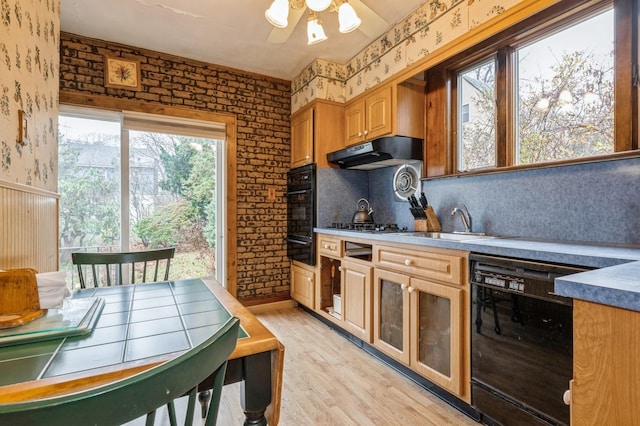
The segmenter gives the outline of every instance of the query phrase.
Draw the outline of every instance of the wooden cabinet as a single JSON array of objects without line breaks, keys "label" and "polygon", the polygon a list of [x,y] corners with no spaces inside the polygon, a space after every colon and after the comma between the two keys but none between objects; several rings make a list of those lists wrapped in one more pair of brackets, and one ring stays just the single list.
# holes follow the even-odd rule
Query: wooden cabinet
[{"label": "wooden cabinet", "polygon": [[314,108],[308,108],[291,117],[291,168],[302,166],[313,162],[313,138],[314,112]]},{"label": "wooden cabinet", "polygon": [[315,288],[315,274],[313,267],[300,264],[296,262],[292,262],[290,275],[291,289],[290,293],[292,298],[298,302],[314,310]]},{"label": "wooden cabinet", "polygon": [[469,340],[468,307],[468,287],[466,275],[466,254],[449,251],[445,252],[417,247],[402,247],[375,245],[373,251],[374,270],[373,289],[373,344],[382,352],[407,365],[422,376],[466,401],[470,403],[469,374],[469,347],[463,343]]},{"label": "wooden cabinet", "polygon": [[315,162],[318,167],[330,167],[326,158],[326,154],[344,147],[344,105],[333,102],[322,100],[316,100],[293,114],[291,118],[291,164],[292,168]]},{"label": "wooden cabinet", "polygon": [[342,260],[341,268],[342,296],[342,317],[345,329],[357,337],[368,343],[371,343],[372,330],[371,325],[371,305],[372,267],[366,265]]},{"label": "wooden cabinet", "polygon": [[[318,284],[315,291],[315,311],[349,333],[373,347],[470,404],[470,346],[464,342],[470,342],[469,286],[467,279],[468,252],[403,244],[379,243],[363,239],[352,239],[326,234],[318,234]],[[363,258],[355,258],[349,249],[350,245],[371,246],[371,256]]]},{"label": "wooden cabinet", "polygon": [[410,278],[406,275],[375,268],[374,273],[373,312],[373,344],[384,353],[409,366],[410,355],[409,350],[409,294],[408,290]]},{"label": "wooden cabinet", "polygon": [[409,324],[410,358],[409,365],[417,372],[441,387],[457,395],[461,395],[463,390],[462,383],[463,366],[462,362],[463,334],[463,326],[461,322],[465,316],[462,312],[463,291],[459,288],[440,284],[425,280],[412,278],[410,282],[410,286],[407,290],[410,295],[410,317]]},{"label": "wooden cabinet", "polygon": [[410,277],[406,275],[376,268],[374,272],[373,342],[376,347],[386,354],[404,363],[417,372],[441,387],[457,395],[462,393],[462,347],[463,325],[461,321],[465,316],[461,313],[463,296],[462,289]]},{"label": "wooden cabinet", "polygon": [[379,267],[396,270],[405,273],[428,277],[433,280],[441,281],[452,284],[459,284],[464,282],[464,265],[467,259],[463,256],[445,254],[412,248],[413,249],[400,248],[391,246],[375,245],[373,248],[373,260],[375,265]]},{"label": "wooden cabinet", "polygon": [[325,255],[340,258],[342,255],[342,242],[339,238],[320,234],[318,237],[318,251],[321,255]]},{"label": "wooden cabinet", "polygon": [[574,299],[573,310],[574,356],[573,379],[571,385],[571,425],[640,425],[640,411],[637,404],[640,399],[640,365],[636,357],[640,350],[640,312],[632,311]]},{"label": "wooden cabinet", "polygon": [[349,102],[345,108],[345,146],[387,135],[398,135],[414,137],[424,139],[425,129],[425,94],[423,81],[413,80],[398,84],[388,84],[372,90]]}]

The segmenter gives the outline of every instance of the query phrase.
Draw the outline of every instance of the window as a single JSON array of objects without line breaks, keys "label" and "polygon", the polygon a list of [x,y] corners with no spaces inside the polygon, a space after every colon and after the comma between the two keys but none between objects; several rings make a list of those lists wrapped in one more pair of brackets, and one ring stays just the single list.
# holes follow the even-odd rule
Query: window
[{"label": "window", "polygon": [[528,164],[585,157],[614,153],[613,92],[613,11],[609,10],[515,50],[517,101],[515,164]]},{"label": "window", "polygon": [[638,116],[637,89],[632,83],[636,70],[638,34],[628,28],[637,28],[637,4],[631,0],[604,0],[584,3],[561,2],[460,53],[426,72],[428,104],[443,106],[430,109],[429,123],[436,124],[427,130],[427,143],[438,147],[436,159],[427,158],[427,176],[488,170],[503,167],[532,166],[560,162],[583,160],[638,148]]},{"label": "window", "polygon": [[224,213],[223,198],[217,189],[223,181],[221,155],[223,148],[224,128],[220,131],[215,123],[205,123],[144,114],[103,112],[60,106],[59,127],[60,256],[60,270],[70,270],[70,253],[74,251],[126,251],[176,245],[176,256],[170,269],[170,279],[215,275],[223,283],[223,246],[220,242]]},{"label": "window", "polygon": [[[458,170],[469,170],[488,167],[496,167],[496,143],[495,132],[496,110],[496,84],[495,61],[491,60],[474,66],[460,73],[457,81],[458,104],[463,106],[458,113],[460,126],[458,130],[459,139],[458,144]],[[470,109],[474,111],[473,118],[470,117]]]},{"label": "window", "polygon": [[462,105],[462,123],[464,124],[469,122],[470,120],[469,103]]}]

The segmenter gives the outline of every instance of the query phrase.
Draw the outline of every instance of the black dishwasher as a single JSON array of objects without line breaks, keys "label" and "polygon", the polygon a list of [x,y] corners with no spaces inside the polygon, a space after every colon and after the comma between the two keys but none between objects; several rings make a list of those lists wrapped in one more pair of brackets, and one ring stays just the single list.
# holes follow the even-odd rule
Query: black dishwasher
[{"label": "black dishwasher", "polygon": [[471,369],[472,405],[482,414],[484,423],[503,425],[570,425],[569,406],[563,403],[563,394],[568,388],[572,375],[573,342],[572,299],[554,295],[554,278],[587,270],[571,266],[476,254],[470,254],[471,311]]}]

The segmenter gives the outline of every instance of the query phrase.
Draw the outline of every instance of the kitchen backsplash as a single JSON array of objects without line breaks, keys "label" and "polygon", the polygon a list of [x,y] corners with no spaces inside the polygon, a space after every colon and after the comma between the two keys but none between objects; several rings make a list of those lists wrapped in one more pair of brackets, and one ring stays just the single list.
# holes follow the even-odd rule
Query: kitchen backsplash
[{"label": "kitchen backsplash", "polygon": [[[450,215],[451,209],[466,204],[473,219],[473,231],[501,235],[569,241],[634,244],[640,244],[640,157],[597,162],[470,176],[440,178],[422,181],[422,187],[430,203],[434,207],[444,231],[462,230],[460,219]],[[413,219],[408,210],[408,202],[396,202],[392,185],[395,167],[369,171],[318,169],[318,227],[327,227],[333,222],[352,220],[358,198],[366,198],[373,209],[376,222],[393,223],[413,229]]]}]

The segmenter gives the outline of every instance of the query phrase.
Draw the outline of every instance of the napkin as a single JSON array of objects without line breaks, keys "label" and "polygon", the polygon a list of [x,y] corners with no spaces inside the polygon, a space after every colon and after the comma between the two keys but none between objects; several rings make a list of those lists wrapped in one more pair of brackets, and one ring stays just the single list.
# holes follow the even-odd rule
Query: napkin
[{"label": "napkin", "polygon": [[40,305],[41,309],[61,308],[63,304],[64,298],[70,296],[70,292],[66,282],[66,271],[54,271],[56,272],[37,273],[36,276]]}]

